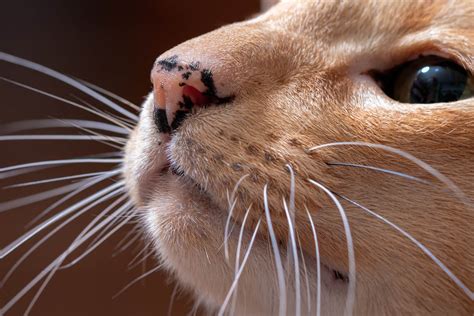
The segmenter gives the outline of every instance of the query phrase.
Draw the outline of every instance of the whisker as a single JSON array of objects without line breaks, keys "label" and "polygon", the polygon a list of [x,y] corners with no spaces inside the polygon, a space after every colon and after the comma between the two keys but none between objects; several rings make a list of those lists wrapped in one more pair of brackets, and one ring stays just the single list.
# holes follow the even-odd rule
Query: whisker
[{"label": "whisker", "polygon": [[[113,253],[112,257],[114,257],[119,253],[123,251],[129,247],[141,237],[141,235],[137,233],[139,231],[140,227],[138,224],[135,228],[130,230],[123,239],[119,242],[115,248],[115,252]],[[133,235],[134,233],[135,235],[127,242],[126,242],[129,237]]]},{"label": "whisker", "polygon": [[297,250],[296,240],[295,236],[294,223],[290,215],[285,199],[283,199],[283,203],[285,212],[288,222],[289,227],[290,243],[291,245],[295,277],[295,301],[296,299],[295,315],[301,315],[301,296],[300,277],[299,262]]},{"label": "whisker", "polygon": [[[106,219],[97,225],[84,236],[81,232],[80,237],[78,241],[72,243],[71,246],[45,268],[32,280],[9,301],[0,309],[0,314],[4,314],[13,306],[33,287],[41,280],[46,276],[48,277],[46,279],[30,304],[27,311],[31,309],[35,301],[48,282],[52,277],[54,273],[60,265],[69,254],[76,249],[89,238],[109,222],[110,219]],[[122,212],[125,210],[119,210],[115,211],[113,215],[119,215],[118,211]]]},{"label": "whisker", "polygon": [[56,128],[75,128],[78,126],[95,130],[99,130],[125,135],[129,134],[125,128],[118,126],[102,122],[88,120],[72,119],[39,119],[35,120],[26,120],[9,123],[4,125],[0,127],[0,133],[5,134],[10,134],[24,131],[33,130]]},{"label": "whisker", "polygon": [[334,194],[324,186],[312,179],[308,179],[308,181],[322,190],[329,196],[336,206],[340,214],[343,223],[346,236],[347,247],[348,251],[349,271],[349,278],[348,293],[346,301],[345,315],[351,315],[352,313],[355,300],[356,278],[356,268],[354,250],[352,237],[349,222],[346,215],[344,209]]},{"label": "whisker", "polygon": [[20,169],[45,166],[56,165],[80,164],[90,164],[94,163],[100,164],[104,164],[121,163],[123,159],[95,159],[87,158],[85,159],[76,159],[56,160],[52,160],[42,161],[30,163],[16,165],[2,168],[0,168],[0,175],[5,172],[12,171]]},{"label": "whisker", "polygon": [[[146,259],[153,255],[153,253],[151,250],[150,252],[148,247],[149,247],[151,243],[149,243],[149,244],[145,246],[145,253],[141,259],[136,261],[134,264],[130,264],[128,265],[128,269],[133,269],[139,265],[141,263],[146,263]],[[142,250],[141,252],[140,250],[140,254],[143,254]]]},{"label": "whisker", "polygon": [[44,229],[78,209],[84,206],[102,196],[114,190],[123,186],[125,182],[121,181],[111,185],[108,187],[76,203],[57,214],[53,216],[33,229],[26,233],[21,236],[7,246],[0,250],[0,259],[2,259],[8,255],[17,248]]},{"label": "whisker", "polygon": [[219,316],[223,315],[231,297],[234,292],[244,268],[248,259],[254,243],[258,231],[261,223],[261,219],[259,219],[250,241],[249,244],[248,248],[245,254],[238,272],[237,273],[232,284],[218,313]]},{"label": "whisker", "polygon": [[21,58],[2,52],[0,52],[0,60],[2,60],[14,64],[39,72],[56,79],[79,90],[84,93],[92,97],[107,106],[111,108],[125,116],[135,121],[138,121],[138,116],[124,109],[113,102],[110,99],[106,98],[85,85],[74,79],[44,66],[25,59]]},{"label": "whisker", "polygon": [[14,170],[1,173],[0,174],[0,179],[6,179],[22,175],[49,168],[53,167],[51,166],[43,166],[39,167],[32,167],[25,169]]},{"label": "whisker", "polygon": [[310,152],[318,150],[329,147],[340,146],[358,146],[379,149],[398,155],[414,163],[437,179],[448,187],[468,208],[473,208],[469,199],[462,191],[458,186],[447,177],[430,165],[425,162],[406,152],[396,148],[385,145],[363,142],[336,142],[334,143],[329,143],[313,147],[308,150]]},{"label": "whisker", "polygon": [[[57,263],[53,267],[49,272],[42,284],[31,301],[25,313],[27,315],[31,310],[42,293],[52,278],[60,267],[62,263],[67,257],[73,251],[79,247],[82,243],[86,241],[99,230],[103,228],[104,225],[107,225],[108,222],[116,216],[124,212],[129,211],[126,209],[131,207],[131,203],[128,203],[128,205],[126,204],[117,210],[108,218],[107,218],[97,225],[94,229],[90,229],[94,220],[80,233],[69,247],[62,255]],[[127,222],[127,218],[123,221]]]},{"label": "whisker", "polygon": [[283,199],[283,203],[285,212],[289,226],[288,253],[287,258],[293,257],[294,264],[295,282],[295,298],[296,302],[295,311],[295,315],[301,315],[301,296],[300,277],[299,260],[297,250],[295,234],[295,224],[296,226],[295,217],[295,191],[296,189],[294,172],[290,164],[287,164],[286,166],[290,172],[290,198],[289,203],[290,205],[289,210],[285,199]]},{"label": "whisker", "polygon": [[91,83],[85,81],[81,79],[80,79],[75,78],[80,82],[98,92],[110,97],[111,98],[116,100],[130,107],[134,110],[136,111],[140,111],[141,109],[140,107],[134,104],[128,100],[116,94]]},{"label": "whisker", "polygon": [[77,128],[93,136],[97,137],[96,141],[98,142],[117,149],[121,152],[126,144],[127,140],[128,139],[124,138],[118,137],[102,134],[93,130],[77,126]]},{"label": "whisker", "polygon": [[305,256],[302,249],[301,244],[301,240],[298,231],[296,231],[296,235],[298,243],[300,246],[299,248],[300,256],[302,260],[303,271],[305,279],[306,289],[307,309],[308,315],[312,314],[311,313],[311,292],[308,274],[309,274],[305,260]]},{"label": "whisker", "polygon": [[359,168],[371,170],[384,173],[401,177],[406,179],[411,180],[429,185],[433,183],[430,182],[423,179],[413,176],[400,172],[382,168],[371,166],[357,164],[338,162],[329,162],[331,163],[327,163],[327,165],[332,166],[343,166]]},{"label": "whisker", "polygon": [[[113,202],[106,208],[100,213],[102,214],[106,214],[110,211],[116,207],[121,203],[128,198],[128,196],[124,194],[124,195]],[[117,215],[116,220],[115,220],[108,224],[104,229],[91,243],[91,245],[92,245],[96,244],[101,237],[103,237],[109,228],[113,225],[118,221],[119,217]],[[66,269],[71,267],[80,261],[87,255],[83,254],[70,262],[60,267],[60,269]],[[85,209],[86,211],[99,204],[103,202],[103,201],[98,200],[86,208],[81,210],[82,214],[83,213]],[[112,192],[112,193],[116,192],[119,193],[125,191],[121,188],[117,190]],[[100,218],[100,214],[95,218]]]},{"label": "whisker", "polygon": [[[240,258],[241,248],[243,241],[243,236],[245,229],[246,222],[249,214],[250,214],[251,206],[249,206],[244,216],[239,234],[236,252],[234,274],[234,280],[237,276],[237,272],[238,273],[240,265]],[[232,298],[231,309],[231,313],[229,314],[233,315],[235,310],[235,306],[237,297],[238,286],[237,284]]]},{"label": "whisker", "polygon": [[316,308],[317,308],[316,312],[316,316],[320,316],[321,314],[321,264],[320,259],[319,246],[316,229],[311,215],[308,209],[305,204],[305,206],[306,212],[310,222],[315,244],[315,251],[317,274],[317,295]]},{"label": "whisker", "polygon": [[113,299],[117,298],[117,297],[123,293],[131,287],[140,281],[152,274],[156,272],[163,267],[162,266],[161,264],[156,267],[143,274],[139,277],[135,279],[124,287],[124,288],[115,294],[112,298]]},{"label": "whisker", "polygon": [[59,225],[49,232],[25,252],[15,263],[9,270],[3,278],[0,283],[1,286],[3,286],[20,265],[38,248],[51,237],[55,234],[60,230],[73,221],[77,218],[85,213],[93,207],[118,195],[119,193],[123,192],[123,188],[119,188],[111,192],[95,201],[91,204],[75,213]]},{"label": "whisker", "polygon": [[[0,80],[8,82],[12,84],[26,89],[37,93],[51,98],[65,103],[76,107],[103,118],[125,129],[130,130],[130,128],[114,118],[100,112],[86,107],[78,103],[53,94],[33,87],[16,81],[5,78],[0,76]],[[0,54],[1,56],[1,51]]]},{"label": "whisker", "polygon": [[64,203],[73,197],[80,193],[96,184],[111,178],[121,173],[121,170],[113,170],[111,171],[105,172],[102,174],[94,177],[90,179],[86,179],[81,186],[71,192],[67,194],[63,197],[49,206],[39,214],[32,219],[28,224],[27,227],[29,227],[38,221],[46,215],[51,211],[60,205]]},{"label": "whisker", "polygon": [[233,201],[229,209],[226,221],[224,232],[224,250],[225,258],[228,263],[229,259],[228,241],[228,237],[229,239],[231,233],[230,228],[230,223],[232,219],[232,217],[233,211],[237,202],[238,201],[234,200]]},{"label": "whisker", "polygon": [[[79,262],[92,252],[98,247],[102,244],[111,236],[125,225],[128,223],[128,219],[132,217],[126,217],[127,214],[125,213],[125,219],[121,219],[123,220],[113,228],[108,231],[103,237],[99,238],[96,242],[92,242],[91,246],[88,247],[82,254],[66,265],[65,265],[61,267],[65,269],[71,267]],[[123,207],[128,209],[132,211],[131,203],[126,203]],[[114,225],[116,222],[117,217],[116,216],[113,220]],[[106,228],[104,228],[104,231],[106,231]]]},{"label": "whisker", "polygon": [[[38,166],[30,165],[25,166],[19,169],[14,169],[10,171],[0,171],[0,180],[15,177],[24,174],[31,173],[37,171],[52,168],[57,166],[53,163],[51,164],[42,164]],[[111,152],[109,153],[104,153],[92,155],[87,155],[85,159],[93,157],[100,158],[118,157],[120,158],[124,157],[122,152]],[[121,162],[124,159],[117,159],[117,162]],[[64,161],[63,159],[59,161]]]},{"label": "whisker", "polygon": [[228,215],[225,226],[224,235],[224,252],[226,261],[230,261],[229,260],[228,239],[229,237],[232,229],[229,229],[230,223],[230,222],[232,218],[233,211],[237,201],[235,198],[236,193],[240,185],[249,175],[250,174],[245,174],[239,179],[235,185],[231,195],[229,203],[233,201],[231,206],[229,208]]},{"label": "whisker", "polygon": [[126,138],[106,136],[86,135],[44,135],[39,134],[35,135],[14,135],[0,136],[0,141],[29,141],[34,140],[43,141],[48,140],[48,141],[52,140],[77,141],[85,141],[104,140],[111,141],[123,145],[126,143]]},{"label": "whisker", "polygon": [[73,191],[85,183],[88,180],[84,180],[78,183],[74,183],[57,188],[46,191],[39,193],[34,194],[24,197],[5,202],[0,203],[0,213],[2,213],[17,208],[48,199],[66,193]]},{"label": "whisker", "polygon": [[70,95],[84,105],[98,113],[100,113],[105,116],[115,120],[126,126],[131,129],[136,125],[137,121],[131,120],[104,110],[100,110],[98,107],[94,106],[93,105],[82,98],[73,94]]},{"label": "whisker", "polygon": [[178,291],[178,284],[176,284],[173,289],[173,291],[171,295],[168,309],[167,316],[171,316],[173,305],[174,302]]},{"label": "whisker", "polygon": [[139,258],[145,253],[147,252],[148,248],[148,246],[152,243],[149,243],[149,244],[142,248],[143,249],[139,251],[129,263],[128,266],[129,269],[132,269],[138,265],[141,261]]},{"label": "whisker", "polygon": [[277,272],[279,291],[280,296],[279,305],[279,315],[284,316],[286,313],[286,298],[287,300],[286,290],[285,275],[279,248],[275,235],[271,219],[269,207],[268,205],[267,184],[264,187],[264,205],[267,224],[270,237],[271,243],[275,258],[275,263]]},{"label": "whisker", "polygon": [[342,195],[337,194],[339,197],[356,206],[390,226],[397,231],[407,238],[413,243],[435,262],[452,281],[472,300],[474,300],[474,293],[448,268],[432,253],[429,249],[416,239],[410,234],[397,225],[387,219],[364,206]]},{"label": "whisker", "polygon": [[92,173],[87,173],[68,176],[60,177],[53,178],[35,181],[27,182],[11,185],[5,187],[5,189],[14,188],[24,187],[38,185],[48,183],[58,182],[67,180],[71,180],[96,176],[104,174],[108,172],[96,172]]},{"label": "whisker", "polygon": [[[88,128],[77,125],[73,126],[80,130],[84,131],[89,134],[92,135],[99,137],[104,137],[107,139],[103,140],[98,139],[96,140],[107,145],[114,147],[120,151],[122,151],[124,146],[127,142],[127,138],[113,136],[102,134],[98,132]],[[110,143],[117,143],[117,142],[122,146],[117,146]]]}]

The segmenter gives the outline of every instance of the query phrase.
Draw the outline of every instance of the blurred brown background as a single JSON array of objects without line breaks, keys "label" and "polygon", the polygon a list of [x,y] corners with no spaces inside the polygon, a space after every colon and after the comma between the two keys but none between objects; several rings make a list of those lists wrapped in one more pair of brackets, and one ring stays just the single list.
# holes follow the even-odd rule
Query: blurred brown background
[{"label": "blurred brown background", "polygon": [[[150,0],[136,1],[44,0],[3,1],[0,16],[0,50],[42,64],[69,75],[83,79],[124,97],[139,105],[150,88],[149,72],[154,59],[164,51],[183,41],[226,24],[245,19],[259,10],[259,0],[232,1],[212,0],[192,1]],[[116,298],[111,297],[133,280],[156,265],[152,257],[131,270],[128,265],[144,246],[144,241],[140,239],[124,251],[114,255],[116,246],[134,226],[129,225],[76,266],[58,272],[32,310],[31,315],[166,315],[174,285],[165,273],[158,272],[138,283]],[[0,80],[0,127],[14,120],[52,118],[94,118],[72,107],[7,83]],[[100,144],[61,142],[0,142],[0,167],[21,163],[51,159],[72,158],[111,150]],[[69,244],[75,236],[101,209],[96,209],[57,235],[32,255],[0,290],[0,307],[7,302]],[[25,225],[54,200],[42,202],[0,213],[0,249],[26,231]],[[46,77],[0,61],[0,75],[72,99],[81,94]],[[31,180],[92,171],[82,165],[45,171],[6,180],[0,180],[0,187]],[[0,189],[0,203],[53,188],[58,185],[46,185],[21,189]],[[0,279],[34,242],[31,241],[10,256],[0,261]],[[184,315],[192,310],[192,303],[187,295],[181,294],[173,302],[173,315]],[[34,290],[5,315],[22,315],[35,292]]]}]

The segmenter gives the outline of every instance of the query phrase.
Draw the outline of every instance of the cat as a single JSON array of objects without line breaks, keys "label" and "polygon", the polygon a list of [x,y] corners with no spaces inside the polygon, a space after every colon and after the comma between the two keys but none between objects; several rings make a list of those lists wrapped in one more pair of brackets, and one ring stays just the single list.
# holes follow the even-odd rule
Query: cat
[{"label": "cat", "polygon": [[[474,6],[472,2],[282,1],[263,15],[248,21],[227,26],[177,46],[159,57],[151,73],[153,92],[143,106],[139,122],[127,144],[124,168],[126,184],[134,202],[146,211],[144,221],[161,260],[180,282],[191,289],[202,304],[221,313],[232,311],[240,315],[313,314],[318,310],[323,314],[470,314],[473,310],[473,218],[471,198],[474,192],[474,108],[472,79],[474,43]],[[447,91],[437,93],[433,79],[421,74],[450,68],[464,74],[464,83],[455,97]],[[244,248],[235,256],[239,238],[241,226],[249,257],[244,260]],[[238,278],[233,305],[229,290]],[[237,227],[225,229],[228,215]],[[314,237],[317,236],[319,257],[315,252]],[[427,96],[434,93],[443,94],[440,98]],[[259,228],[255,240],[250,237]]]},{"label": "cat", "polygon": [[124,185],[141,219],[146,236],[153,242],[159,262],[211,313],[245,315],[471,315],[474,311],[473,221],[474,171],[474,4],[469,1],[288,1],[277,2],[266,12],[247,21],[229,25],[176,46],[158,57],[151,72],[153,89],[141,109],[137,125],[130,128],[123,161],[123,180],[114,189]]}]

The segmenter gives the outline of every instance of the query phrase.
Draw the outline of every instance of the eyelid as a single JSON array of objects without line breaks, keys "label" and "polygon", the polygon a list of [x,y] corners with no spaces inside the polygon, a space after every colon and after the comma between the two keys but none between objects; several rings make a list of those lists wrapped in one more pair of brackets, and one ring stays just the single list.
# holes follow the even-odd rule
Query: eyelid
[{"label": "eyelid", "polygon": [[431,41],[427,42],[426,41],[412,44],[408,47],[399,49],[398,51],[390,56],[390,62],[384,63],[384,67],[375,70],[383,73],[406,63],[408,63],[417,59],[429,56],[437,56],[451,61],[461,66],[472,76],[474,73],[474,69],[470,68],[474,65],[470,65],[467,61],[468,58],[463,58],[462,53],[456,50],[448,48],[442,48]]}]

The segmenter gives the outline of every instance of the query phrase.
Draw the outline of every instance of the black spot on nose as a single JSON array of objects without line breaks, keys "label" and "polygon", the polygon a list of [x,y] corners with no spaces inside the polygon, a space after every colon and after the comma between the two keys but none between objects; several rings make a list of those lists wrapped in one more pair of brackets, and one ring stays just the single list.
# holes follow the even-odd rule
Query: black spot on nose
[{"label": "black spot on nose", "polygon": [[168,123],[167,119],[166,110],[162,109],[159,109],[155,108],[153,113],[155,125],[160,133],[170,133],[171,129]]},{"label": "black spot on nose", "polygon": [[177,111],[176,112],[175,117],[171,125],[171,129],[174,130],[178,128],[182,123],[184,121],[186,117],[189,113],[189,111],[185,111],[179,110]]},{"label": "black spot on nose", "polygon": [[168,58],[160,60],[156,62],[156,65],[159,65],[161,70],[165,70],[169,72],[176,68],[178,65],[178,60],[177,62],[178,57],[179,56],[175,55]]}]

